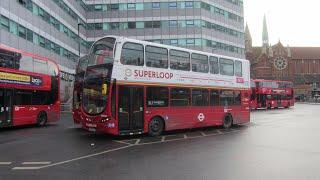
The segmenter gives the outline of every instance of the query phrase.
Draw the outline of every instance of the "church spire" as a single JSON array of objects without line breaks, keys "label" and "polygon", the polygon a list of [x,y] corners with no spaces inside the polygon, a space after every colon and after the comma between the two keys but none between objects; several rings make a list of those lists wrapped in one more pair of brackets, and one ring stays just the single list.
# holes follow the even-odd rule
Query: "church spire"
[{"label": "church spire", "polygon": [[263,48],[264,46],[268,47],[269,45],[268,28],[267,30],[267,28],[266,15],[264,15],[263,23],[263,27],[262,40],[263,43],[262,44]]}]

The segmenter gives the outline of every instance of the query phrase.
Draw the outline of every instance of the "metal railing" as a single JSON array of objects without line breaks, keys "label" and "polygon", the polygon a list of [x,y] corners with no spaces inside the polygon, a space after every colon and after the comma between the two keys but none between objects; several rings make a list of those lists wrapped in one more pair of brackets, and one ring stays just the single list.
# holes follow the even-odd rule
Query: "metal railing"
[{"label": "metal railing", "polygon": [[61,112],[71,112],[72,108],[72,104],[70,103],[61,103],[61,107],[60,105],[61,108]]}]

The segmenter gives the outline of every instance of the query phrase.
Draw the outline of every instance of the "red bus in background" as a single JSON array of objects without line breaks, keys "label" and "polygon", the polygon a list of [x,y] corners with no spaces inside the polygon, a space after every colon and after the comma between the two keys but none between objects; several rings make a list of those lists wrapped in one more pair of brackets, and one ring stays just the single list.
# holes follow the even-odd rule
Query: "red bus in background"
[{"label": "red bus in background", "polygon": [[215,54],[138,40],[115,36],[107,36],[100,39],[93,44],[88,55],[88,60],[79,60],[86,65],[83,72],[82,64],[78,66],[76,83],[74,91],[74,101],[73,112],[74,122],[80,122],[84,129],[94,132],[102,132],[115,135],[129,135],[147,133],[153,136],[159,135],[164,131],[212,126],[221,126],[228,128],[235,124],[244,124],[250,122],[250,64],[248,60],[217,55]]},{"label": "red bus in background", "polygon": [[60,76],[57,64],[43,57],[12,48],[2,44],[0,44],[0,127],[6,127],[22,125],[35,124],[39,126],[43,126],[48,122],[56,121],[60,119],[60,101],[59,96]]},{"label": "red bus in background", "polygon": [[78,64],[76,68],[76,72],[74,84],[73,99],[73,106],[72,111],[74,123],[79,124],[81,121],[81,101],[83,89],[83,83],[86,67],[87,69],[88,58],[87,54],[86,56],[79,58]]},{"label": "red bus in background", "polygon": [[251,109],[265,108],[269,109],[282,107],[287,108],[294,106],[294,96],[293,83],[288,81],[265,80],[261,79],[254,79],[256,80],[251,80],[251,98],[250,105]]}]

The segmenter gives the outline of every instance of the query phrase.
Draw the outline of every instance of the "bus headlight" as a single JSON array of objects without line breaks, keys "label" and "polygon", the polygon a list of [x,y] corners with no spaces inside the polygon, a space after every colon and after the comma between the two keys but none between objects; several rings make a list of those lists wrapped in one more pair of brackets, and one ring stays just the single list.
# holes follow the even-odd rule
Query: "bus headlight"
[{"label": "bus headlight", "polygon": [[104,123],[110,120],[110,118],[109,117],[101,119],[101,123]]}]

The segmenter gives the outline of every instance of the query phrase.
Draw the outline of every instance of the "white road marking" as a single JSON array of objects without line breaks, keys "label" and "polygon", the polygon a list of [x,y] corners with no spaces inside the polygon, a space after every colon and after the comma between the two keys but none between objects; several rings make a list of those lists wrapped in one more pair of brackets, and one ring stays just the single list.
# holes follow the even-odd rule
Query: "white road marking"
[{"label": "white road marking", "polygon": [[51,162],[24,162],[21,164],[26,165],[44,165],[51,164]]},{"label": "white road marking", "polygon": [[30,167],[15,167],[11,169],[13,170],[36,170],[42,168],[40,167],[32,167],[28,166]]},{"label": "white road marking", "polygon": [[165,140],[166,136],[162,136],[161,141],[161,142],[165,142]]},{"label": "white road marking", "polygon": [[[51,167],[60,165],[65,164],[76,161],[89,158],[116,151],[129,148],[131,147],[138,146],[163,143],[169,142],[182,140],[189,139],[194,139],[198,138],[205,137],[220,135],[226,134],[234,132],[238,132],[241,130],[237,130],[228,132],[223,132],[219,130],[217,130],[218,134],[208,134],[208,135],[202,132],[201,131],[202,136],[200,136],[188,137],[187,134],[183,134],[183,138],[173,139],[168,140],[144,143],[140,143],[140,139],[136,139],[136,142],[133,144],[122,141],[112,140],[115,142],[126,144],[126,146],[121,147],[104,151],[79,157],[63,161],[55,163],[45,165],[36,167],[32,166],[26,167],[15,167],[11,169],[14,170],[36,170]],[[11,162],[1,162],[4,163],[10,163],[11,165]],[[33,163],[31,162],[23,162],[26,163]]]},{"label": "white road marking", "polygon": [[188,137],[185,133],[184,135],[184,139],[187,139]]},{"label": "white road marking", "polygon": [[12,162],[0,162],[0,165],[8,165],[12,164]]},{"label": "white road marking", "polygon": [[104,151],[96,153],[83,156],[75,158],[68,160],[55,163],[43,166],[35,167],[14,167],[13,170],[28,170],[32,169],[33,170],[46,168],[55,166],[68,163],[75,161],[76,161],[92,157],[97,156],[111,152],[112,152],[128,148],[135,145],[128,145],[126,146],[125,146],[117,148]]},{"label": "white road marking", "polygon": [[132,145],[132,143],[128,143],[124,141],[112,140],[115,142],[124,144],[128,145]]},{"label": "white road marking", "polygon": [[206,136],[206,134],[205,133],[201,131],[200,133],[202,136]]},{"label": "white road marking", "polygon": [[135,145],[139,144],[140,143],[140,139],[137,139],[135,143]]},{"label": "white road marking", "polygon": [[223,134],[223,132],[219,130],[217,130],[218,134]]}]

